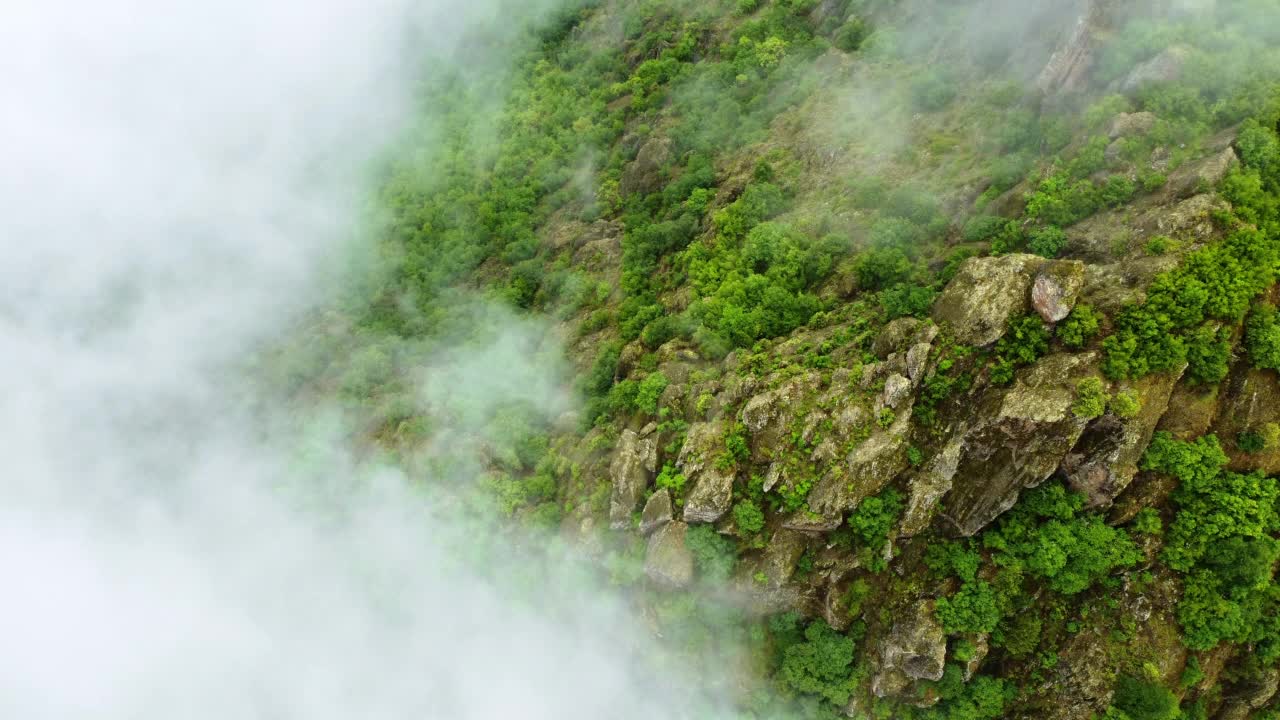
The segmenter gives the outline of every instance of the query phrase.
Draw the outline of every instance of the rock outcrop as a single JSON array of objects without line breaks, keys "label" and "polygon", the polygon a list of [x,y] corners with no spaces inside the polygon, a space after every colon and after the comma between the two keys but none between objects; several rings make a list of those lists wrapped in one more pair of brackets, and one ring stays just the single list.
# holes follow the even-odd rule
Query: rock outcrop
[{"label": "rock outcrop", "polygon": [[645,566],[646,576],[654,583],[664,587],[681,588],[689,585],[693,577],[693,558],[685,543],[688,526],[684,522],[674,521],[664,525],[649,538],[646,555]]},{"label": "rock outcrop", "polygon": [[1026,312],[1029,306],[1029,297],[1034,275],[1048,261],[1038,256],[1023,254],[1012,254],[1003,256],[972,258],[963,263],[954,279],[948,284],[934,305],[933,317],[936,322],[949,324],[957,340],[961,343],[980,347],[992,344],[1003,335],[1011,318]]},{"label": "rock outcrop", "polygon": [[677,458],[677,465],[691,487],[684,505],[683,517],[686,522],[699,523],[715,522],[727,513],[731,505],[734,474],[732,468],[722,468],[717,461],[724,452],[724,422],[712,422],[696,423],[689,428],[685,442]]},{"label": "rock outcrop", "polygon": [[609,471],[612,484],[610,503],[610,524],[613,529],[625,529],[631,525],[632,515],[637,509],[650,480],[656,472],[657,454],[657,441],[652,435],[643,438],[635,431],[628,429],[621,433]]}]

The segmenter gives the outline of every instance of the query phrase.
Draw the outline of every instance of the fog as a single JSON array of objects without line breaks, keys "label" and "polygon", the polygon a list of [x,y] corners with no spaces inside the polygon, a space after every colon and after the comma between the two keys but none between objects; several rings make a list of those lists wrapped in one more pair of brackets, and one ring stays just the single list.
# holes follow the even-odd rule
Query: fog
[{"label": "fog", "polygon": [[[530,4],[479,0],[165,1],[14,0],[5,4],[0,39],[0,347],[0,717],[11,718],[564,718],[679,717],[690,713],[689,696],[653,685],[645,660],[659,651],[622,599],[602,591],[570,551],[538,551],[460,518],[456,507],[414,491],[400,468],[355,459],[341,414],[318,411],[303,422],[244,371],[256,352],[292,332],[300,319],[336,300],[353,265],[369,253],[358,231],[375,158],[411,119],[415,83],[457,58],[469,29],[510,25],[513,9],[535,12]],[[488,404],[524,398],[555,414],[568,409],[553,353],[526,351],[548,337],[539,319],[497,315],[486,342],[450,354],[426,356],[418,373],[426,406],[447,393],[455,418],[481,417]],[[465,472],[443,480],[463,488],[472,480]]]}]

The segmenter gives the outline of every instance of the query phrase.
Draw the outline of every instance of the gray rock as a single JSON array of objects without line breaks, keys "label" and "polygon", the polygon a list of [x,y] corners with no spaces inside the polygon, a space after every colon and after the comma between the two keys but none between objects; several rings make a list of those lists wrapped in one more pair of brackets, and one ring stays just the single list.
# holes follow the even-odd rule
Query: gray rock
[{"label": "gray rock", "polygon": [[945,668],[946,636],[942,627],[934,615],[935,605],[934,600],[924,600],[915,604],[906,615],[897,621],[882,645],[880,661],[881,672],[888,670],[899,670],[910,679],[936,681],[941,679]]},{"label": "gray rock", "polygon": [[1132,418],[1119,418],[1110,414],[1092,423],[1064,459],[1061,468],[1070,486],[1087,497],[1089,507],[1107,507],[1129,485],[1138,470],[1138,464],[1160,420],[1168,407],[1173,390],[1182,372],[1152,375],[1135,382],[1127,388],[1141,397],[1141,410]]},{"label": "gray rock", "polygon": [[717,467],[717,460],[724,451],[724,423],[719,421],[692,424],[689,429],[684,443],[677,458],[677,465],[692,487],[685,501],[683,516],[687,522],[713,522],[723,517],[730,507],[734,477],[732,470],[725,470]]},{"label": "gray rock", "polygon": [[613,529],[625,529],[631,525],[631,515],[635,512],[656,467],[657,445],[654,437],[641,438],[634,430],[626,429],[620,436],[610,468],[612,487],[610,503],[610,524]]},{"label": "gray rock", "polygon": [[729,511],[732,501],[732,490],[735,477],[733,470],[723,470],[713,465],[701,472],[689,493],[684,505],[683,518],[687,523],[709,523],[718,521]]},{"label": "gray rock", "polygon": [[798,529],[823,529],[835,522],[831,529],[838,526],[843,514],[855,510],[862,499],[878,493],[882,489],[908,466],[907,450],[911,418],[909,402],[896,415],[894,423],[886,430],[878,430],[854,449],[843,465],[834,465],[816,484],[809,496],[810,517],[789,518],[786,525]]},{"label": "gray rock", "polygon": [[648,535],[673,519],[673,509],[669,489],[663,488],[653,494],[645,505],[643,510],[639,530],[644,535]]},{"label": "gray rock", "polygon": [[873,343],[872,352],[880,359],[885,359],[892,353],[906,346],[922,325],[921,321],[913,317],[903,317],[891,321],[883,327]]},{"label": "gray rock", "polygon": [[1055,261],[1047,264],[1036,274],[1032,289],[1032,306],[1047,323],[1056,323],[1066,318],[1074,307],[1085,279],[1085,265],[1078,261]]},{"label": "gray rock", "polygon": [[669,162],[671,153],[671,141],[666,138],[656,137],[648,140],[639,150],[636,158],[622,174],[619,188],[622,194],[655,192],[662,184],[661,169]]},{"label": "gray rock", "polygon": [[692,554],[684,544],[688,526],[682,522],[674,521],[665,525],[649,538],[646,555],[645,572],[648,578],[658,585],[671,588],[683,588],[691,583],[694,571]]},{"label": "gray rock", "polygon": [[1145,135],[1155,127],[1158,119],[1154,113],[1143,111],[1134,113],[1120,113],[1112,120],[1108,130],[1108,137],[1113,140],[1121,138]]},{"label": "gray rock", "polygon": [[768,583],[775,586],[780,585],[790,580],[795,570],[796,564],[806,548],[806,536],[798,531],[782,529],[773,535],[765,549],[761,562],[760,570],[765,573]]},{"label": "gray rock", "polygon": [[935,303],[932,314],[935,321],[950,324],[957,342],[980,347],[992,344],[1003,335],[1011,318],[1027,311],[1033,274],[1047,262],[1044,258],[1023,254],[1012,254],[996,257],[971,258],[962,264],[955,278],[949,283]]},{"label": "gray rock", "polygon": [[910,348],[905,359],[906,369],[910,380],[913,386],[918,386],[924,377],[932,345],[927,342],[920,342]]},{"label": "gray rock", "polygon": [[1189,49],[1176,46],[1168,48],[1156,56],[1134,68],[1115,88],[1121,93],[1130,94],[1151,85],[1175,81],[1181,77],[1186,61],[1190,55]]},{"label": "gray rock", "polygon": [[909,379],[896,373],[889,376],[886,380],[884,389],[877,403],[877,411],[886,408],[899,410],[910,397],[913,385]]},{"label": "gray rock", "polygon": [[948,442],[909,483],[909,497],[898,532],[903,536],[911,537],[925,530],[932,520],[939,502],[944,495],[951,489],[964,446],[963,435],[957,435]]},{"label": "gray rock", "polygon": [[1228,147],[1198,162],[1180,168],[1168,179],[1167,190],[1177,197],[1183,199],[1214,191],[1231,170],[1239,164],[1239,159],[1233,147]]},{"label": "gray rock", "polygon": [[972,657],[965,662],[964,673],[964,680],[967,682],[977,673],[989,652],[989,642],[988,635],[984,633],[978,635],[973,639],[974,653]]},{"label": "gray rock", "polygon": [[1055,471],[1080,437],[1087,423],[1070,412],[1075,399],[1075,385],[1080,378],[1094,373],[1097,358],[1094,353],[1049,355],[1033,366],[1012,388],[1001,395],[990,395],[984,403],[974,409],[971,423],[963,433],[964,446],[950,490],[945,497],[943,514],[963,537],[973,535],[1015,504],[1022,489],[1040,484]]}]

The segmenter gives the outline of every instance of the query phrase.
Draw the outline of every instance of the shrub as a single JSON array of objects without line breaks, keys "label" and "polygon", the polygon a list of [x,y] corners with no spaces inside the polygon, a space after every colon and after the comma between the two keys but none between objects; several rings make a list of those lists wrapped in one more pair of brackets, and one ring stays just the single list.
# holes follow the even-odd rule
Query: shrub
[{"label": "shrub", "polygon": [[802,641],[790,645],[783,650],[783,658],[778,676],[783,686],[796,693],[815,696],[841,707],[847,704],[856,684],[852,676],[855,646],[852,639],[837,632],[823,621],[815,621],[805,629]]},{"label": "shrub", "polygon": [[1087,305],[1078,303],[1065,320],[1057,325],[1056,334],[1059,340],[1068,347],[1077,349],[1085,346],[1100,330],[1102,316]]},{"label": "shrub", "polygon": [[936,292],[931,288],[905,283],[901,283],[881,292],[880,301],[887,320],[891,320],[906,316],[922,317],[929,312],[936,296]]},{"label": "shrub", "polygon": [[844,52],[853,52],[859,49],[869,33],[869,29],[863,20],[855,16],[851,18],[834,33],[833,44]]},{"label": "shrub", "polygon": [[701,577],[712,582],[724,582],[731,576],[737,560],[734,545],[729,539],[721,535],[711,525],[693,525],[686,531],[685,544],[692,554],[695,567]]},{"label": "shrub", "polygon": [[682,504],[683,493],[687,480],[683,474],[678,472],[674,466],[668,463],[663,466],[656,479],[655,484],[660,489],[668,489],[677,505]]},{"label": "shrub", "polygon": [[1136,416],[1141,410],[1141,403],[1139,398],[1135,392],[1131,391],[1124,391],[1115,395],[1111,400],[1109,404],[1109,408],[1112,413],[1118,417],[1125,418],[1130,418]]},{"label": "shrub", "polygon": [[765,522],[765,516],[759,505],[751,499],[744,499],[736,504],[733,509],[733,515],[738,530],[745,535],[753,535],[760,532],[764,528]]},{"label": "shrub", "polygon": [[637,386],[634,404],[635,409],[652,415],[657,413],[661,395],[669,385],[669,380],[662,372],[654,372],[645,377]]},{"label": "shrub", "polygon": [[910,90],[912,100],[916,109],[927,112],[934,112],[945,108],[954,100],[957,92],[955,84],[938,71],[934,70],[925,73],[912,83]]},{"label": "shrub", "polygon": [[1147,681],[1129,676],[1121,676],[1116,685],[1112,705],[1133,720],[1173,720],[1180,715],[1178,700],[1172,692],[1165,688]]},{"label": "shrub", "polygon": [[1055,226],[1049,226],[1031,231],[1027,245],[1032,252],[1046,258],[1056,258],[1065,247],[1068,241],[1066,234],[1059,228]]},{"label": "shrub", "polygon": [[1246,323],[1245,344],[1251,363],[1258,368],[1280,370],[1280,324],[1275,306],[1268,303],[1259,303],[1253,307]]},{"label": "shrub", "polygon": [[1162,532],[1163,524],[1158,512],[1152,508],[1142,508],[1135,517],[1133,527],[1135,532],[1147,535],[1158,535]]},{"label": "shrub", "polygon": [[936,615],[948,634],[963,633],[988,633],[994,631],[1004,614],[997,594],[990,584],[984,581],[965,582],[959,591],[952,596],[940,598],[936,606]]},{"label": "shrub", "polygon": [[1088,377],[1079,381],[1076,386],[1076,399],[1072,407],[1072,412],[1078,417],[1085,419],[1097,418],[1105,413],[1107,400],[1107,392],[1101,379],[1096,377]]}]

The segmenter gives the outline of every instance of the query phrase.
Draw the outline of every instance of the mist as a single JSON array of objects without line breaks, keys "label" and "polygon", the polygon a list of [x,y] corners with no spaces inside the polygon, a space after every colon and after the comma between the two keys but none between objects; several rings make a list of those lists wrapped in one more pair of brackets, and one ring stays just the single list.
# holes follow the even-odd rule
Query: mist
[{"label": "mist", "polygon": [[[305,419],[250,374],[251,358],[339,296],[344,282],[369,252],[359,231],[376,158],[414,118],[414,86],[428,74],[460,61],[469,30],[513,24],[514,5],[494,1],[324,0],[305,3],[20,0],[7,6],[0,32],[0,75],[7,93],[0,123],[0,453],[0,716],[15,718],[572,718],[689,716],[693,702],[644,660],[661,655],[622,597],[603,592],[584,560],[539,538],[499,534],[459,508],[480,469],[468,455],[450,464],[449,477],[412,477],[400,466],[358,454],[342,412],[315,407]],[[448,353],[425,352],[416,365],[423,407],[470,432],[496,404],[521,399],[553,418],[572,409],[553,342],[541,320],[495,313],[484,340]],[[505,58],[491,57],[478,69],[470,52],[467,71],[500,74]],[[425,479],[457,492],[418,492]],[[519,15],[546,10],[521,2]]]}]

